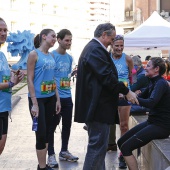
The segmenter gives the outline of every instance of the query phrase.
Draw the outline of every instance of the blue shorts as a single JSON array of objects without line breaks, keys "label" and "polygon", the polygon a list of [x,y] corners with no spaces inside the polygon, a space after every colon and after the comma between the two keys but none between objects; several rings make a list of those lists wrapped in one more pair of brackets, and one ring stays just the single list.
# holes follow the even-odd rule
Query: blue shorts
[{"label": "blue shorts", "polygon": [[125,99],[119,99],[118,106],[130,106],[131,104]]},{"label": "blue shorts", "polygon": [[2,135],[7,134],[8,128],[8,111],[4,112],[0,112],[0,141],[2,137]]}]

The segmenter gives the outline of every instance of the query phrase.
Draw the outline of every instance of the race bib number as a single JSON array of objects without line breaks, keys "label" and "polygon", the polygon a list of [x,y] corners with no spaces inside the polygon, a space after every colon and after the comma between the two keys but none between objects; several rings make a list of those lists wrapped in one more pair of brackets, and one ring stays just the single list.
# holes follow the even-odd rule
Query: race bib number
[{"label": "race bib number", "polygon": [[56,87],[56,84],[54,80],[50,80],[52,81],[43,81],[41,84],[41,94],[49,94],[55,91]]},{"label": "race bib number", "polygon": [[66,89],[64,90],[70,89],[70,78],[61,78],[60,81],[60,89]]},{"label": "race bib number", "polygon": [[[1,78],[3,79],[2,82],[5,83],[9,82],[10,80],[10,76],[7,76],[5,75]],[[5,89],[1,90],[4,92],[12,92],[12,88],[7,88]]]}]

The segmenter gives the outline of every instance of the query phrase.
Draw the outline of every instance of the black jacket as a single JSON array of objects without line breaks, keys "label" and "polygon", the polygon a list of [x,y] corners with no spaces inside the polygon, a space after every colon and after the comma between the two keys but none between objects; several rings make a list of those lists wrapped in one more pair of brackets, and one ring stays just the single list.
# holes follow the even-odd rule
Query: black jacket
[{"label": "black jacket", "polygon": [[139,94],[138,100],[140,105],[145,107],[150,108],[150,113],[149,111],[148,120],[149,122],[162,127],[166,129],[170,130],[170,88],[167,82],[164,78],[160,76],[157,76],[153,78],[150,78],[150,83],[143,93]]},{"label": "black jacket", "polygon": [[95,121],[110,124],[114,124],[116,117],[118,102],[118,94],[120,93],[127,94],[129,90],[123,83],[118,81],[118,77],[116,68],[113,63],[110,57],[108,52],[103,48],[99,42],[94,39],[92,39],[85,47],[80,56],[78,64],[77,79],[76,85],[75,104],[75,115],[74,119],[76,122],[83,123]]}]

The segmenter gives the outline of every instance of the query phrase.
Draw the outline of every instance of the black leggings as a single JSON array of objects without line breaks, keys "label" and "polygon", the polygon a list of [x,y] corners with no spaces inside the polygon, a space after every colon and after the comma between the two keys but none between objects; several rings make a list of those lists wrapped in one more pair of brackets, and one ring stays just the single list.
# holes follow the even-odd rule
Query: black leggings
[{"label": "black leggings", "polygon": [[[38,125],[38,130],[36,132],[36,148],[37,150],[41,150],[46,148],[46,143],[48,143],[49,128],[52,122],[53,115],[55,114],[56,106],[56,97],[55,95],[50,97],[44,98],[37,98],[37,100],[39,108]],[[30,97],[29,98],[29,106],[30,112],[31,114],[32,102],[32,101]],[[33,119],[32,113],[31,116]]]},{"label": "black leggings", "polygon": [[151,141],[155,139],[162,139],[166,138],[170,135],[170,131],[166,129],[156,125],[152,124],[150,124],[146,121],[138,125],[131,129],[127,132],[119,139],[117,143],[118,143],[119,148],[124,156],[130,156],[132,155],[132,151],[145,145]]},{"label": "black leggings", "polygon": [[7,134],[8,130],[8,111],[4,112],[0,112],[0,141],[2,139],[2,135],[3,135]]}]

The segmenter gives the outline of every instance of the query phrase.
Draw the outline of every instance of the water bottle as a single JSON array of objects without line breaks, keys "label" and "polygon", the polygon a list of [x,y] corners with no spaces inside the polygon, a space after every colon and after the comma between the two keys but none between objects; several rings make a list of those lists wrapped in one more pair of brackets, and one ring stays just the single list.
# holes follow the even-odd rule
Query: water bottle
[{"label": "water bottle", "polygon": [[38,127],[38,118],[37,117],[33,117],[32,132],[33,131],[37,131]]}]

